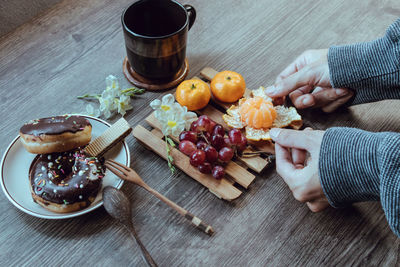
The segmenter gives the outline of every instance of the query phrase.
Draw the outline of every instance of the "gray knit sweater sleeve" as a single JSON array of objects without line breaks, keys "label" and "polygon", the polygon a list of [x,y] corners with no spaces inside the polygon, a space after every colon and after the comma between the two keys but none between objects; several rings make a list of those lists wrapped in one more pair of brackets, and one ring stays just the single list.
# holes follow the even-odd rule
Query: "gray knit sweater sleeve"
[{"label": "gray knit sweater sleeve", "polygon": [[[322,141],[319,162],[319,173],[321,185],[328,200],[333,207],[342,207],[354,202],[367,201],[380,201],[389,225],[395,234],[400,237],[400,133],[373,133],[351,128],[331,128],[326,131]],[[355,90],[355,98],[353,103],[359,103],[370,102],[390,98],[400,99],[400,19],[389,27],[384,37],[371,42],[329,48],[328,59],[332,87],[346,87]]]},{"label": "gray knit sweater sleeve", "polygon": [[369,201],[380,201],[386,217],[389,224],[394,233],[400,237],[400,134],[396,133],[373,133],[351,128],[330,128],[325,133],[322,142],[319,163],[319,174],[322,187],[325,194],[330,204],[334,207],[343,207],[354,202]]},{"label": "gray knit sweater sleeve", "polygon": [[382,100],[385,99],[400,99],[400,18],[388,28],[385,36],[374,41],[341,46],[333,46],[329,48],[328,59],[331,85],[336,88],[346,87],[355,90],[355,97],[352,104],[357,104]]}]

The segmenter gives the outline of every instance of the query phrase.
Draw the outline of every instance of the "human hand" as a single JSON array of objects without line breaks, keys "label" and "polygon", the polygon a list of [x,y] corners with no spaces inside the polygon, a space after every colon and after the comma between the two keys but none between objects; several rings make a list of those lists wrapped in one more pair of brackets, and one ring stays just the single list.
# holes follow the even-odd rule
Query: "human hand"
[{"label": "human hand", "polygon": [[318,169],[319,154],[324,131],[305,130],[303,131],[275,128],[270,130],[270,136],[275,142],[276,164],[276,169],[278,173],[289,187],[295,199],[301,202],[305,202],[311,211],[316,212],[322,211],[330,205],[322,189],[319,178]]},{"label": "human hand", "polygon": [[266,92],[270,97],[275,98],[282,97],[288,95],[295,107],[300,109],[312,107],[319,107],[325,112],[332,112],[344,104],[351,99],[354,93],[350,90],[345,88],[332,88],[330,81],[328,62],[327,55],[329,49],[321,49],[319,50],[308,50],[304,52],[293,62],[280,73],[276,79],[275,85],[267,88]]}]

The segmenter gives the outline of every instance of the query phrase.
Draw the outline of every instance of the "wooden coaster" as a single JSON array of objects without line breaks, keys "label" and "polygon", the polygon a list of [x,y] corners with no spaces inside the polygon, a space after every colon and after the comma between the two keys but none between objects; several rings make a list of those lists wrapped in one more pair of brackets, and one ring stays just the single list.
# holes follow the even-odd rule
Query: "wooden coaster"
[{"label": "wooden coaster", "polygon": [[89,155],[99,157],[101,156],[110,149],[127,136],[132,130],[128,122],[123,118],[121,118],[104,132],[103,134],[98,137],[87,146],[85,150]]},{"label": "wooden coaster", "polygon": [[186,58],[182,68],[172,79],[164,80],[166,79],[159,80],[155,80],[157,79],[152,80],[145,78],[134,71],[131,67],[126,56],[123,62],[123,72],[128,81],[137,87],[142,88],[153,91],[165,90],[170,88],[175,87],[185,79],[189,71],[189,66]]}]

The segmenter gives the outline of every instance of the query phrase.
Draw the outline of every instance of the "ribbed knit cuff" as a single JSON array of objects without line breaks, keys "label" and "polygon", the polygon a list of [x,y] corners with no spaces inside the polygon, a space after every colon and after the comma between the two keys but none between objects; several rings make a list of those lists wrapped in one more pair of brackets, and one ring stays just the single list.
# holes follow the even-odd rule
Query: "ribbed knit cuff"
[{"label": "ribbed knit cuff", "polygon": [[382,39],[378,39],[378,40],[371,42],[351,44],[352,45],[335,46],[331,46],[328,51],[328,62],[330,74],[330,80],[332,87],[338,88],[345,87],[350,88],[356,86],[358,82],[369,78],[378,76],[392,72],[396,68],[392,65],[387,63],[391,61],[381,62],[381,61],[382,47],[384,45]]},{"label": "ribbed knit cuff", "polygon": [[322,141],[319,159],[319,175],[322,188],[330,204],[334,207],[342,207],[354,202],[379,200],[379,171],[377,159],[377,154],[379,142],[379,138],[376,134],[352,128],[330,128],[325,133]]},{"label": "ribbed knit cuff", "polygon": [[380,198],[382,207],[385,213],[385,215],[392,230],[400,237],[400,133],[380,133],[385,136],[383,137],[378,150],[378,159],[380,175]]},{"label": "ribbed knit cuff", "polygon": [[330,80],[332,87],[339,88],[349,88],[355,90],[355,97],[352,104],[364,103],[388,99],[400,98],[400,18],[388,28],[384,37],[378,39],[373,41],[340,46],[333,46],[329,48],[328,55],[328,62],[330,74]]}]

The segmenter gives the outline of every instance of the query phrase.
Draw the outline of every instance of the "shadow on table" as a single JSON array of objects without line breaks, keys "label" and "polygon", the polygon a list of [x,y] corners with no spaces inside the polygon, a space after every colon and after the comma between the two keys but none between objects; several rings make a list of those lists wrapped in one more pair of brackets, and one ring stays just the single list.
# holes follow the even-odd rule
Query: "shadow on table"
[{"label": "shadow on table", "polygon": [[[270,240],[274,245],[270,250],[265,261],[272,265],[278,264],[279,266],[289,264],[290,262],[307,263],[311,255],[318,255],[319,259],[324,260],[319,262],[330,265],[342,265],[350,259],[360,258],[359,261],[371,264],[368,260],[371,254],[380,254],[385,255],[395,246],[397,238],[391,231],[388,226],[379,203],[366,203],[358,204],[341,209],[328,209],[319,213],[311,213],[305,206],[299,207],[292,207],[283,212],[277,217],[290,216],[283,219],[281,224],[273,224],[265,229],[265,231],[260,231],[257,238],[261,240]],[[297,221],[289,220],[293,214],[297,214]],[[276,259],[280,259],[280,262],[275,262]],[[367,248],[362,250],[359,248]]]},{"label": "shadow on table", "polygon": [[351,106],[348,108],[341,109],[332,113],[325,113],[318,109],[311,109],[299,111],[304,119],[304,123],[306,127],[310,127],[316,129],[324,130],[331,127],[353,127],[375,132],[386,131],[400,131],[400,116],[397,114],[400,109],[400,100],[386,100],[377,102]]},{"label": "shadow on table", "polygon": [[54,237],[55,236],[63,238],[70,238],[72,239],[78,237],[90,236],[101,232],[113,225],[112,218],[106,219],[108,215],[104,208],[101,207],[93,211],[88,214],[85,214],[75,218],[55,220],[49,220],[38,218],[31,219],[33,218],[28,215],[21,212],[21,217],[27,227],[33,228],[34,231],[41,233],[45,235]]},{"label": "shadow on table", "polygon": [[26,226],[31,228],[35,231],[54,238],[56,236],[60,238],[73,239],[79,237],[83,237],[98,234],[111,227],[111,228],[118,224],[118,222],[108,215],[103,206],[102,206],[86,214],[76,217],[67,219],[51,220],[35,218],[18,210],[21,214],[21,218],[25,223]]}]

